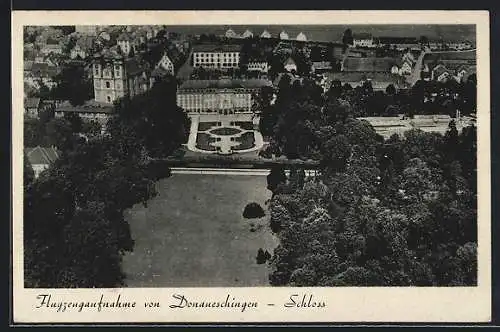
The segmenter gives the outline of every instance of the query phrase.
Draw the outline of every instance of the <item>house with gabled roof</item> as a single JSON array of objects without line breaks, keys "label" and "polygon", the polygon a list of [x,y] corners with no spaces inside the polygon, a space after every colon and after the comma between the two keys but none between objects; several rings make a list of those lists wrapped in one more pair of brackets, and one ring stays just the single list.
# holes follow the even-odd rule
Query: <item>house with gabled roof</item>
[{"label": "house with gabled roof", "polygon": [[288,32],[287,34],[286,31],[283,30],[279,35],[279,38],[282,40],[288,40],[289,38]]},{"label": "house with gabled roof", "polygon": [[356,47],[372,47],[374,42],[373,36],[369,33],[357,33],[353,34],[353,46]]},{"label": "house with gabled roof", "polygon": [[238,36],[234,30],[230,28],[225,32],[225,37],[228,38],[237,38]]},{"label": "house with gabled roof", "polygon": [[285,70],[289,72],[295,71],[295,72],[297,71],[297,67],[296,63],[292,57],[288,57],[285,61],[283,65]]},{"label": "house with gabled roof", "polygon": [[299,41],[307,41],[307,39],[306,35],[302,32],[301,32],[296,36],[296,40]]},{"label": "house with gabled roof", "polygon": [[432,70],[431,76],[432,80],[434,80],[440,82],[444,82],[451,78],[453,75],[444,65],[440,64],[435,67]]},{"label": "house with gabled roof", "polygon": [[38,147],[30,148],[32,147],[25,148],[25,154],[29,162],[32,167],[34,172],[35,178],[39,177],[40,173],[49,168],[51,164],[53,164],[59,157],[59,153],[56,148],[52,147],[48,148],[46,147],[36,146]]},{"label": "house with gabled roof", "polygon": [[81,58],[79,59],[84,59],[91,54],[94,46],[95,41],[96,43],[96,38],[92,36],[81,36],[81,37],[77,39],[75,45],[70,51],[70,58],[72,59]]},{"label": "house with gabled roof", "polygon": [[260,36],[262,38],[270,38],[272,37],[270,33],[266,30],[264,30]]},{"label": "house with gabled roof", "polygon": [[26,115],[30,117],[38,117],[38,112],[40,111],[41,103],[41,99],[37,97],[32,97],[34,98],[26,98],[24,101],[24,105],[25,115]]},{"label": "house with gabled roof", "polygon": [[249,30],[247,29],[242,35],[243,38],[251,38],[253,37],[253,33]]}]

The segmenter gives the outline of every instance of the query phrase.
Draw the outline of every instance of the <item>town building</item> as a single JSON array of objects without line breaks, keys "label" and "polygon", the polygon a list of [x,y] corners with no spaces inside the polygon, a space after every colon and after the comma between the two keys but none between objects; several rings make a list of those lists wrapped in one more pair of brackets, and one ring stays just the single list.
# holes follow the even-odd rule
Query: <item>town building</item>
[{"label": "town building", "polygon": [[131,97],[149,90],[152,84],[148,65],[142,61],[139,57],[127,58],[117,53],[106,49],[103,53],[95,55],[92,62],[94,90],[95,101],[110,104],[116,100],[127,95]]},{"label": "town building", "polygon": [[108,103],[102,103],[91,100],[86,102],[82,105],[76,106],[71,105],[68,100],[57,104],[55,107],[54,117],[58,118],[62,118],[66,114],[76,114],[84,121],[94,121],[101,126],[101,134],[105,133],[107,128],[106,127],[108,120],[114,115],[114,111],[113,106]]},{"label": "town building", "polygon": [[284,69],[289,72],[295,71],[294,72],[298,71],[297,70],[297,66],[296,63],[293,59],[292,57],[288,57],[284,63]]},{"label": "town building", "polygon": [[46,56],[50,54],[62,54],[63,52],[62,46],[61,45],[57,43],[58,44],[47,44],[43,46],[40,50],[41,53],[45,56]]},{"label": "town building", "polygon": [[331,61],[324,60],[322,61],[312,61],[311,68],[311,70],[315,73],[323,72],[332,70],[332,66]]},{"label": "town building", "polygon": [[173,76],[175,75],[175,69],[173,61],[170,58],[167,53],[165,51],[162,57],[158,63],[156,67],[158,68],[162,68],[164,70],[169,74]]},{"label": "town building", "polygon": [[127,32],[123,32],[117,39],[117,44],[119,47],[122,53],[127,56],[130,55],[131,51],[133,50],[133,46],[132,39],[128,33]]},{"label": "town building", "polygon": [[413,119],[406,117],[402,115],[390,117],[363,117],[357,119],[367,121],[374,128],[377,133],[386,139],[395,134],[404,138],[404,132],[414,129],[418,129],[427,132],[439,133],[444,135],[448,129],[450,121],[455,121],[455,125],[459,131],[475,122],[473,118],[467,117],[462,117],[452,118],[448,115],[434,114],[429,115],[415,115]]},{"label": "town building", "polygon": [[373,47],[374,40],[372,35],[368,33],[357,33],[353,34],[353,46],[356,47]]},{"label": "town building", "polygon": [[24,82],[35,89],[39,89],[43,85],[48,87],[49,89],[54,87],[56,84],[55,77],[60,73],[60,68],[56,66],[50,65],[48,63],[30,62],[26,61],[24,64]]},{"label": "town building", "polygon": [[251,38],[253,37],[253,33],[249,30],[247,29],[242,35],[243,38]]},{"label": "town building", "polygon": [[463,51],[460,52],[454,51],[425,54],[423,61],[422,73],[424,73],[432,80],[444,82],[450,79],[454,79],[459,82],[463,82],[467,80],[469,76],[476,73],[476,57],[475,50]]},{"label": "town building", "polygon": [[279,34],[279,38],[282,40],[288,40],[289,38],[288,32],[287,34],[285,31],[283,31]]},{"label": "town building", "polygon": [[247,65],[247,71],[256,71],[262,73],[268,73],[269,67],[269,63],[268,65],[267,61],[261,60],[255,59],[257,60],[250,60]]},{"label": "town building", "polygon": [[228,29],[225,33],[225,37],[228,38],[238,38],[238,36],[235,31],[230,28],[231,29]]},{"label": "town building", "polygon": [[431,79],[440,82],[445,82],[452,77],[451,73],[444,65],[440,64],[434,68],[433,69],[431,73]]},{"label": "town building", "polygon": [[367,82],[370,82],[374,91],[385,91],[389,85],[393,85],[397,90],[406,90],[410,88],[410,86],[402,76],[393,74],[389,72],[386,73],[382,72],[337,72],[333,73],[328,73],[328,80],[330,85],[334,81],[339,81],[342,85],[347,84],[354,88],[361,86]]},{"label": "town building", "polygon": [[422,46],[418,39],[414,37],[397,37],[384,36],[375,38],[375,44],[379,47],[384,47],[393,48],[397,50],[402,51],[409,49],[415,51],[421,50]]},{"label": "town building", "polygon": [[303,42],[307,41],[307,39],[306,35],[302,32],[301,32],[297,35],[296,40],[299,41],[305,41]]},{"label": "town building", "polygon": [[49,168],[51,164],[52,164],[59,158],[59,154],[56,148],[52,147],[51,148],[38,146],[36,147],[29,147],[24,149],[25,154],[34,172],[35,178],[38,178],[43,171]]},{"label": "town building", "polygon": [[38,117],[41,106],[41,99],[39,98],[25,98],[24,101],[24,107],[26,117],[30,117],[34,118]]},{"label": "town building", "polygon": [[272,37],[270,33],[266,30],[264,30],[260,36],[262,38],[270,38]]},{"label": "town building", "polygon": [[75,45],[70,51],[70,59],[74,59],[78,58],[85,59],[91,54],[94,48],[94,44],[96,40],[96,38],[91,36],[81,36],[81,37],[77,39]]},{"label": "town building", "polygon": [[218,114],[252,113],[253,98],[264,86],[271,86],[270,81],[259,79],[239,80],[223,79],[221,80],[190,80],[186,81],[178,88],[177,95],[177,105],[185,110],[185,112],[192,114],[209,114],[213,113]]},{"label": "town building", "polygon": [[240,64],[241,45],[223,45],[203,44],[193,46],[192,55],[193,67],[199,67],[215,69],[221,69],[238,68]]}]

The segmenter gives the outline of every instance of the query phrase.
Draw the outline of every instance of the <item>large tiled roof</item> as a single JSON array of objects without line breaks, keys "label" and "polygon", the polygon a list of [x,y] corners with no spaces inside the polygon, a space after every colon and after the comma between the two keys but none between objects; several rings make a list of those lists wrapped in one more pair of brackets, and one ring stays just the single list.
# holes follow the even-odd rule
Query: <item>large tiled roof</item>
[{"label": "large tiled roof", "polygon": [[59,158],[59,154],[55,148],[47,148],[38,146],[33,148],[25,148],[25,152],[30,164],[34,165],[45,164],[47,165],[52,163]]},{"label": "large tiled roof", "polygon": [[271,82],[261,79],[250,79],[246,80],[236,79],[222,79],[218,80],[189,80],[184,82],[179,88],[179,90],[198,89],[216,89],[239,88],[260,88],[266,86],[271,86]]},{"label": "large tiled roof", "polygon": [[349,58],[349,57],[344,60],[343,66],[343,70],[349,72],[367,72],[371,71],[376,72],[390,72],[393,65],[398,64],[398,59],[394,58],[387,57],[381,58],[373,57],[359,58],[355,57]]},{"label": "large tiled roof", "polygon": [[240,52],[242,47],[241,45],[229,44],[224,45],[210,44],[201,44],[197,45],[193,45],[193,52]]}]

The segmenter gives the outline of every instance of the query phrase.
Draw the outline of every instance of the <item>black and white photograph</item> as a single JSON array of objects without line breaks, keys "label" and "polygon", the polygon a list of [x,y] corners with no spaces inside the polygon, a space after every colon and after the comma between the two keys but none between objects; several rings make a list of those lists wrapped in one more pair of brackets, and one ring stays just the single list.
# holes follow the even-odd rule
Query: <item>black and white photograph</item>
[{"label": "black and white photograph", "polygon": [[[490,111],[478,109],[477,25],[473,24],[362,23],[336,24],[260,24],[248,20],[239,24],[79,24],[23,24],[23,64],[22,169],[22,281],[25,289],[178,288],[313,287],[345,288],[354,287],[478,287],[478,116]],[[312,294],[287,298],[292,305],[314,301]]]}]

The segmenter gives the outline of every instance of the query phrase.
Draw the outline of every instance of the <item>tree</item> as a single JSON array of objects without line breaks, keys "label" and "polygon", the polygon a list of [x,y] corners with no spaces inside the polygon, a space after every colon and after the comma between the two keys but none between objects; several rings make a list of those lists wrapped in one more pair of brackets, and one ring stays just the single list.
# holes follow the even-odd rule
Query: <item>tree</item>
[{"label": "tree", "polygon": [[46,126],[46,146],[54,146],[63,151],[70,150],[73,146],[74,142],[74,138],[73,134],[72,125],[69,121],[63,118],[56,118],[49,121]]},{"label": "tree", "polygon": [[342,39],[342,43],[345,45],[353,45],[353,37],[352,30],[350,29],[346,29],[344,32]]},{"label": "tree", "polygon": [[168,79],[157,83],[147,92],[131,99],[123,98],[116,106],[118,117],[108,122],[108,130],[113,137],[122,137],[130,142],[127,144],[143,144],[146,148],[150,156],[168,156],[176,150],[179,145],[187,141],[190,124],[188,118],[182,109],[177,106],[176,97],[176,82],[172,79]]},{"label": "tree", "polygon": [[24,135],[24,146],[28,147],[45,146],[44,138],[45,136],[45,127],[43,123],[37,119],[26,119],[24,122],[24,129],[23,127]]},{"label": "tree", "polygon": [[83,67],[77,64],[70,63],[65,65],[60,73],[55,78],[56,86],[53,93],[56,100],[68,100],[74,106],[83,105],[85,102],[93,97],[93,88],[91,80],[87,78]]},{"label": "tree", "polygon": [[24,187],[26,187],[30,185],[34,180],[35,177],[33,169],[30,163],[26,154],[27,153],[24,153],[23,158],[23,162],[24,166],[23,173]]},{"label": "tree", "polygon": [[421,202],[432,197],[434,192],[438,189],[439,178],[437,174],[433,174],[432,170],[427,165],[427,164],[418,158],[414,158],[409,161],[407,166],[403,171],[400,183],[401,183],[404,194],[409,201],[417,202]]},{"label": "tree", "polygon": [[257,203],[253,202],[246,205],[243,212],[243,217],[248,219],[253,218],[261,218],[265,216],[265,213],[261,206]]},{"label": "tree", "polygon": [[98,136],[101,132],[102,127],[101,124],[95,121],[86,121],[82,123],[81,132],[85,134],[87,134],[91,136]]},{"label": "tree", "polygon": [[420,35],[419,42],[422,46],[428,46],[429,42],[428,39],[429,38],[423,35],[421,37]]},{"label": "tree", "polygon": [[76,46],[77,42],[77,37],[75,36],[69,36],[64,44],[63,49],[63,53],[67,55],[69,55],[70,54],[72,49]]},{"label": "tree", "polygon": [[393,84],[389,84],[386,89],[386,93],[387,95],[391,95],[391,96],[396,94],[396,90]]},{"label": "tree", "polygon": [[286,176],[283,168],[281,167],[275,166],[277,167],[272,167],[270,173],[267,177],[267,189],[273,192],[275,191],[279,184],[287,182],[286,181]]},{"label": "tree", "polygon": [[79,115],[75,113],[65,113],[64,115],[64,119],[68,121],[70,123],[71,127],[73,133],[78,133],[82,131],[82,128],[83,124],[81,119]]}]

